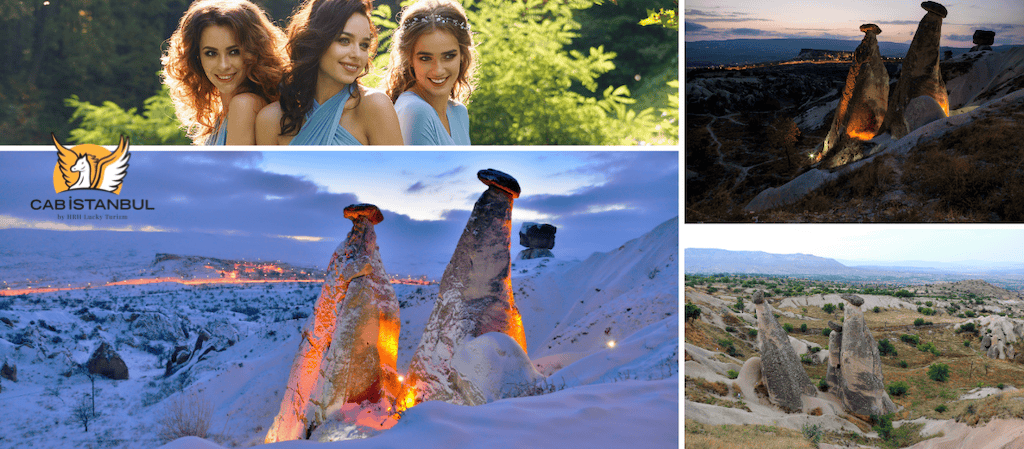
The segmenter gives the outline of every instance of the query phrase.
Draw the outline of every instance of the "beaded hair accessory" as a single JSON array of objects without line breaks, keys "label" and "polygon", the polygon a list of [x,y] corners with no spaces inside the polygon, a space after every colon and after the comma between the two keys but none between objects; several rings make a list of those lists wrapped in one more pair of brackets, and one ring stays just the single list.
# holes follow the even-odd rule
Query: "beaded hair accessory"
[{"label": "beaded hair accessory", "polygon": [[469,25],[465,22],[458,19],[432,14],[428,16],[424,16],[414,17],[404,22],[402,27],[406,28],[423,23],[423,24],[430,23],[442,24],[454,26],[465,31],[469,31]]}]

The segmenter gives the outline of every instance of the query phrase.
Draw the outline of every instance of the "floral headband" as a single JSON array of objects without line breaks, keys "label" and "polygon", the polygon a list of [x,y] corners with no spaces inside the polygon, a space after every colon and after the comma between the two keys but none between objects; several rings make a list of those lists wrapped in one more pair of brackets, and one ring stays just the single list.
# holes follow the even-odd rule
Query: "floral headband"
[{"label": "floral headband", "polygon": [[404,22],[402,27],[406,28],[423,23],[433,23],[451,25],[468,32],[470,28],[466,22],[458,19],[431,14],[432,15],[426,16],[414,17]]}]

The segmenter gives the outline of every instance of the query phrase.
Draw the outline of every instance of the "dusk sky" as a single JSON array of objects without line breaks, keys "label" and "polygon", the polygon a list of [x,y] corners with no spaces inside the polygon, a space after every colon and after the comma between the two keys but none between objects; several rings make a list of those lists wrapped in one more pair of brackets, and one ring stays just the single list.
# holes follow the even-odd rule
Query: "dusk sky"
[{"label": "dusk sky", "polygon": [[[383,211],[386,220],[376,227],[383,259],[422,258],[446,263],[467,221],[472,205],[487,187],[476,179],[477,170],[494,167],[517,178],[523,193],[514,203],[512,253],[520,252],[517,233],[522,222],[532,221],[557,225],[555,254],[560,257],[584,259],[595,251],[610,251],[679,214],[678,152],[551,151],[277,152],[227,152],[153,151],[134,147],[121,194],[75,191],[55,194],[51,177],[57,151],[0,151],[0,243],[5,229],[49,229],[77,232],[93,230],[116,230],[137,233],[159,233],[164,239],[197,234],[229,236],[236,246],[268,240],[274,244],[316,245],[328,253],[315,263],[325,267],[331,252],[351,228],[351,222],[343,217],[342,208],[355,203],[373,203]],[[31,200],[70,198],[147,199],[155,211],[127,211],[128,220],[58,220],[56,216],[90,211],[31,210]],[[242,254],[259,253],[251,248]],[[197,254],[225,258],[219,254]]]},{"label": "dusk sky", "polygon": [[1024,264],[1021,251],[1024,246],[1024,230],[1018,226],[970,225],[907,225],[863,224],[785,225],[764,224],[756,226],[742,225],[707,225],[686,227],[684,248],[715,248],[736,251],[761,251],[778,254],[791,254],[800,253],[835,259],[894,262],[905,261],[953,262],[975,261],[989,265],[1012,264],[1018,267]]},{"label": "dusk sky", "polygon": [[[855,0],[827,1],[815,0],[770,2],[746,0],[693,0],[684,2],[684,25],[685,41],[767,38],[817,38],[859,40],[864,37],[858,26],[865,23],[875,23],[883,30],[877,39],[883,42],[910,43],[919,22],[926,13],[920,6],[920,1],[901,1]],[[953,47],[971,47],[974,30],[981,29],[995,31],[995,45],[1024,45],[1024,0],[949,0],[938,2],[948,9],[948,16],[943,20],[941,45]]]}]

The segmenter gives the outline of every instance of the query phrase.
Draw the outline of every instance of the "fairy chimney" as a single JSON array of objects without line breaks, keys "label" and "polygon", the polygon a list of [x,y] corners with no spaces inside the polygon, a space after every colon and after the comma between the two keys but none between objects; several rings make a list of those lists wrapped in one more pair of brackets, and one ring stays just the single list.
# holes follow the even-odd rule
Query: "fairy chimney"
[{"label": "fairy chimney", "polygon": [[[927,12],[920,22],[909,49],[904,59],[900,76],[889,100],[885,117],[879,132],[889,132],[894,139],[899,139],[914,130],[905,115],[908,105],[917,97],[928,97],[935,102],[918,101],[918,112],[932,117],[940,111],[943,117],[949,115],[949,103],[945,86],[939,67],[941,28],[943,19],[947,16],[947,9],[939,3],[927,1],[920,4]],[[914,120],[914,126],[920,126],[928,122],[925,120]]]}]

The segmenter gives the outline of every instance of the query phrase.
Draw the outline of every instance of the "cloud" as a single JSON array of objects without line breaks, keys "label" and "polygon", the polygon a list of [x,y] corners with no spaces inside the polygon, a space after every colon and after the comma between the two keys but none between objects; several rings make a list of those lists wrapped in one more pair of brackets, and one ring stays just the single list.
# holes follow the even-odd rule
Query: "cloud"
[{"label": "cloud", "polygon": [[734,28],[727,31],[731,34],[739,35],[744,36],[760,36],[777,35],[778,33],[771,31],[763,30],[748,28]]},{"label": "cloud", "polygon": [[426,188],[427,186],[422,181],[418,181],[406,189],[406,192],[410,193],[414,193],[419,192]]},{"label": "cloud", "polygon": [[699,17],[699,20],[706,22],[735,22],[758,21],[774,21],[771,19],[750,17],[750,15],[746,13],[736,12],[728,12],[720,13],[691,9],[687,9],[684,14],[684,16],[692,16]]},{"label": "cloud", "polygon": [[877,21],[873,23],[881,25],[917,25],[921,22],[918,20],[896,20],[892,21]]},{"label": "cloud", "polygon": [[694,22],[684,21],[684,31],[690,33],[703,31],[708,29],[708,27]]},{"label": "cloud", "polygon": [[455,168],[437,175],[435,175],[435,178],[444,178],[453,176],[461,173],[465,171],[467,167],[465,166],[459,166]]}]

